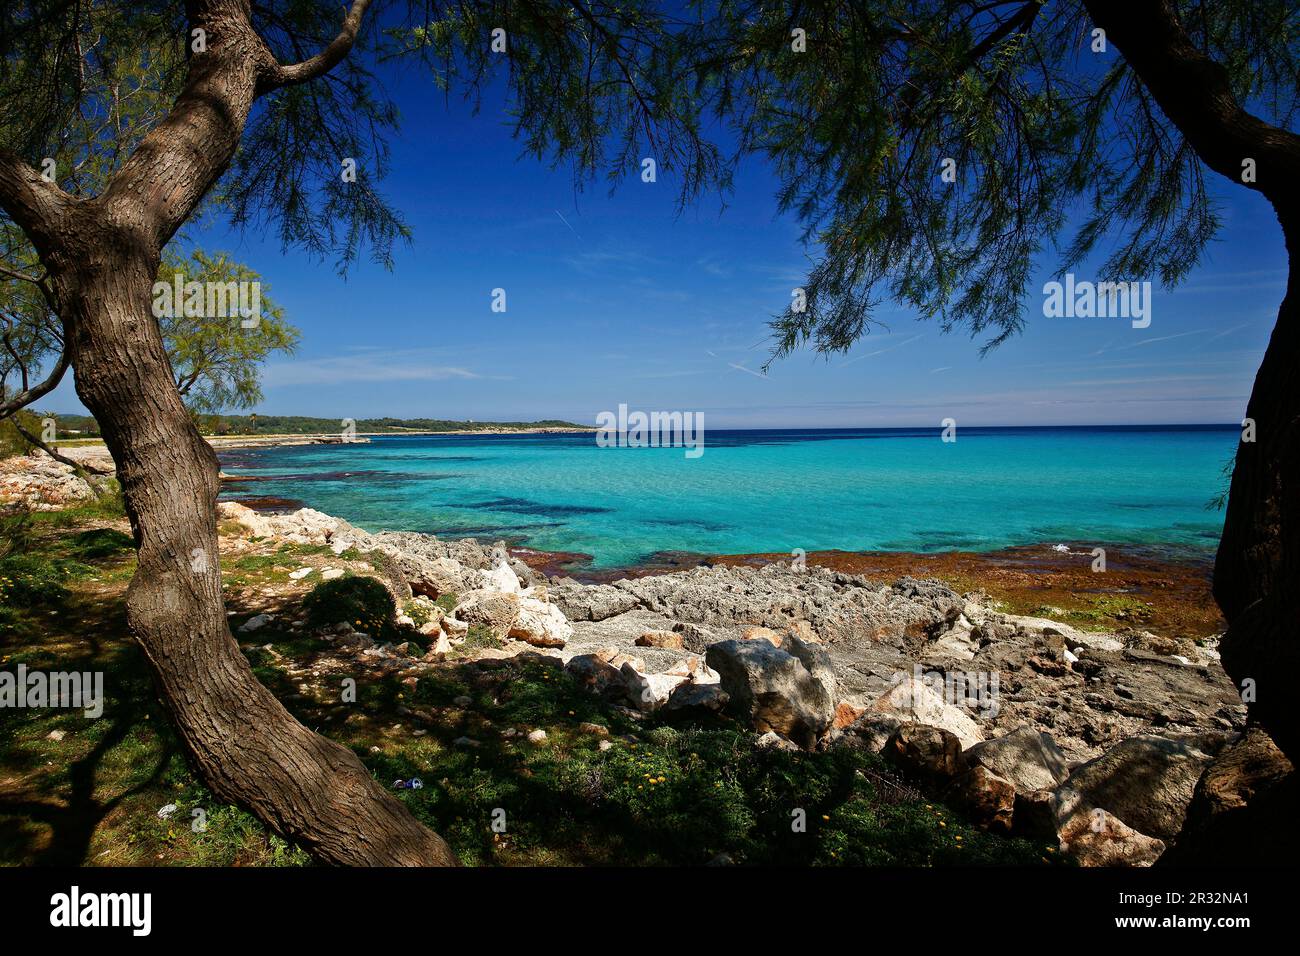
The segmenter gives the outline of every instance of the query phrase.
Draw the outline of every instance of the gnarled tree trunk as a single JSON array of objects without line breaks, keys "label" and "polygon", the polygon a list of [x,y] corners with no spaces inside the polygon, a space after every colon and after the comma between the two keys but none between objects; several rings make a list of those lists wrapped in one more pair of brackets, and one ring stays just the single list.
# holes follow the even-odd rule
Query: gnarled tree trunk
[{"label": "gnarled tree trunk", "polygon": [[[1294,762],[1300,754],[1300,727],[1288,681],[1300,668],[1300,381],[1300,276],[1292,266],[1284,299],[1245,413],[1255,424],[1256,441],[1239,443],[1223,533],[1215,565],[1214,594],[1230,625],[1220,646],[1224,667],[1251,700],[1252,713]],[[1300,216],[1292,222],[1282,221],[1292,263],[1300,252]]]},{"label": "gnarled tree trunk", "polygon": [[[1225,670],[1240,686],[1252,713],[1293,761],[1300,758],[1300,712],[1290,705],[1288,679],[1300,657],[1300,392],[1295,380],[1300,363],[1300,281],[1294,266],[1300,240],[1300,136],[1262,121],[1238,103],[1226,70],[1190,41],[1169,0],[1082,0],[1087,9],[1203,162],[1230,181],[1259,191],[1270,201],[1282,225],[1291,264],[1286,295],[1248,403],[1247,417],[1254,420],[1256,441],[1239,443],[1222,538],[1216,560],[1213,593],[1230,625],[1221,648]],[[1254,178],[1242,176],[1247,161],[1256,168]]]},{"label": "gnarled tree trunk", "polygon": [[127,593],[128,622],[152,666],[164,702],[203,778],[217,796],[243,806],[326,863],[365,865],[450,865],[457,861],[443,840],[420,824],[384,787],[375,782],[354,754],[302,727],[256,678],[227,627],[221,587],[215,512],[218,484],[216,456],[195,429],[176,389],[158,323],[151,311],[151,294],[163,247],[229,165],[256,96],[275,87],[320,76],[347,54],[368,0],[357,0],[345,20],[343,33],[320,55],[291,67],[279,66],[251,27],[248,0],[190,0],[190,24],[206,31],[207,49],[192,55],[186,85],[168,116],[144,138],[101,196],[86,201],[71,198],[12,155],[0,154],[0,202],[32,240],[49,274],[52,304],[69,329],[67,348],[79,396],[98,421],[117,468],[138,551],[138,568]]},{"label": "gnarled tree trunk", "polygon": [[161,335],[148,310],[154,263],[116,261],[110,246],[90,242],[100,249],[97,278],[84,284],[76,301],[68,304],[75,314],[74,371],[78,394],[97,419],[115,462],[138,548],[138,568],[127,594],[128,621],[155,673],[162,696],[203,779],[218,797],[243,805],[283,835],[297,841],[320,860],[340,864],[413,865],[455,862],[447,846],[370,776],[354,753],[304,728],[257,679],[226,626],[214,513],[218,484],[216,456],[195,429],[172,382]]}]

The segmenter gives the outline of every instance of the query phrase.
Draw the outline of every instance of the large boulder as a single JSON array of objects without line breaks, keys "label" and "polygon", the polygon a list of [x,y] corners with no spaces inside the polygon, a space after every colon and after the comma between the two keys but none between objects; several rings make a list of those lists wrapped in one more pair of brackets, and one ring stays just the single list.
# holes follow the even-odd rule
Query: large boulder
[{"label": "large boulder", "polygon": [[392,570],[403,579],[413,594],[435,599],[445,594],[459,595],[480,588],[481,572],[465,568],[449,558],[439,557],[430,559],[386,545],[375,550],[388,557],[388,563]]},{"label": "large boulder", "polygon": [[1170,736],[1140,735],[1128,738],[1099,757],[1076,768],[1055,791],[1060,819],[1086,814],[1097,808],[1106,810],[1140,832],[1165,841],[1175,839],[1182,829],[1198,780],[1226,740],[1220,734]]},{"label": "large boulder", "polygon": [[881,753],[892,736],[903,723],[898,717],[886,714],[866,712],[846,727],[835,741],[835,745],[863,750],[875,754]]},{"label": "large boulder", "polygon": [[901,723],[886,743],[881,755],[900,769],[925,783],[935,787],[944,786],[966,769],[960,739],[945,729],[912,722]]},{"label": "large boulder", "polygon": [[629,662],[624,662],[621,668],[624,683],[629,699],[638,710],[649,712],[657,710],[667,702],[671,694],[680,686],[689,682],[690,678],[683,675],[663,673],[644,674]]},{"label": "large boulder", "polygon": [[460,594],[473,589],[478,585],[478,572],[466,568],[450,558],[439,557],[431,560],[421,567],[419,575],[410,579],[413,591],[435,597],[447,594]]},{"label": "large boulder", "polygon": [[615,655],[613,648],[602,652],[576,655],[569,660],[565,666],[566,671],[587,689],[599,694],[613,696],[622,694],[625,689],[624,677],[620,667],[610,662]]},{"label": "large boulder", "polygon": [[1010,832],[1016,800],[1016,788],[1012,782],[978,763],[954,777],[945,794],[945,799],[964,810],[975,823],[987,829],[1004,833]]},{"label": "large boulder", "polygon": [[1193,827],[1209,823],[1215,817],[1245,808],[1261,793],[1271,789],[1292,774],[1294,768],[1289,760],[1262,729],[1254,726],[1239,740],[1224,749],[1210,764],[1198,782],[1188,813],[1187,823]]},{"label": "large boulder", "polygon": [[1063,824],[1058,833],[1060,850],[1074,858],[1079,865],[1088,867],[1107,866],[1150,866],[1164,853],[1165,842],[1139,832],[1103,809],[1095,809],[1091,812],[1074,814]]},{"label": "large boulder", "polygon": [[484,589],[513,594],[518,594],[521,589],[520,582],[516,574],[506,562],[502,561],[491,569],[480,572],[482,582],[480,586]]},{"label": "large boulder", "polygon": [[1239,865],[1293,866],[1300,855],[1300,842],[1293,824],[1295,806],[1300,802],[1300,783],[1289,760],[1261,728],[1252,726],[1243,737],[1223,749],[1202,774],[1189,805],[1185,825],[1165,862],[1182,865],[1232,864]]},{"label": "large boulder", "polygon": [[819,646],[807,643],[788,635],[779,647],[766,640],[728,640],[711,645],[705,654],[708,666],[719,673],[722,689],[729,695],[731,708],[750,721],[758,731],[773,731],[807,749],[812,748],[831,726],[835,715],[835,678],[827,652]]},{"label": "large boulder", "polygon": [[664,713],[674,716],[693,718],[715,715],[724,710],[729,701],[729,696],[719,683],[698,683],[690,681],[678,685],[672,692],[663,706]]},{"label": "large boulder", "polygon": [[508,636],[521,611],[521,601],[518,595],[486,590],[475,590],[462,595],[453,612],[453,617],[471,626],[476,625],[486,627],[499,639]]},{"label": "large boulder", "polygon": [[541,647],[563,647],[572,635],[573,629],[563,614],[556,606],[531,597],[519,597],[519,611],[508,631],[508,636]]},{"label": "large boulder", "polygon": [[977,723],[961,707],[949,703],[920,677],[912,674],[902,676],[891,690],[875,700],[868,708],[871,713],[893,716],[905,722],[913,722],[943,729],[955,735],[961,742],[963,747],[970,747],[983,740],[984,736]]},{"label": "large boulder", "polygon": [[1022,727],[1003,737],[978,743],[964,753],[968,764],[982,766],[1013,784],[1016,791],[1021,793],[1054,788],[1065,780],[1069,773],[1068,760],[1049,734],[1029,727]]}]

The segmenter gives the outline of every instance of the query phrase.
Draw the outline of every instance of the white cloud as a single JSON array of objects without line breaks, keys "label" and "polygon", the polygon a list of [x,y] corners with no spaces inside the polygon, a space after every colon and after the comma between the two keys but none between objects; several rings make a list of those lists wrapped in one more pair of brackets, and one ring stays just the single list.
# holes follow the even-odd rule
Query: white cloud
[{"label": "white cloud", "polygon": [[422,350],[368,351],[345,355],[302,360],[289,360],[270,364],[265,368],[263,379],[266,388],[306,385],[327,385],[354,382],[469,380],[502,377],[481,375],[463,367],[438,363],[439,356],[424,349],[425,360],[421,360]]}]

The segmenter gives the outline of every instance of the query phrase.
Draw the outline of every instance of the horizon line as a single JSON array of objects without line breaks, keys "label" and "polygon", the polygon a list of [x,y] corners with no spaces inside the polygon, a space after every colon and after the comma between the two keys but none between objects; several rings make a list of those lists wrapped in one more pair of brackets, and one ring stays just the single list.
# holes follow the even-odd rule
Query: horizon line
[{"label": "horizon line", "polygon": [[[360,416],[330,416],[255,412],[243,413],[224,412],[220,413],[204,413],[234,418],[260,417],[313,419],[323,421],[336,421],[352,420],[357,422],[387,419],[403,422],[423,419],[480,426],[503,425],[540,425],[544,422],[558,422],[597,431],[599,426],[557,417],[505,420],[441,418],[425,415],[407,417],[383,414]],[[1242,423],[1238,421],[1223,422],[1172,422],[1080,423],[958,424],[959,429],[984,428],[1050,428],[1054,429],[1117,428],[1196,428],[1241,429]],[[909,430],[921,428],[943,429],[943,423],[909,425],[772,425],[712,426],[716,430],[743,431],[769,431],[792,430],[819,431],[864,430]],[[53,412],[48,414],[82,418],[94,418],[89,412]]]}]

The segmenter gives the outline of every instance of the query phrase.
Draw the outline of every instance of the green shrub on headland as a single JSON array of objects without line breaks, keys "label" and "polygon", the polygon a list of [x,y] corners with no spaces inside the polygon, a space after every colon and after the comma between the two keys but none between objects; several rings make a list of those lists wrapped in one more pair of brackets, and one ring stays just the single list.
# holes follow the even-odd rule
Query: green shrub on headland
[{"label": "green shrub on headland", "polygon": [[346,621],[357,630],[374,634],[391,628],[396,609],[394,600],[382,583],[372,577],[358,576],[340,578],[318,584],[304,599],[303,604],[308,625],[314,628],[326,628]]}]

